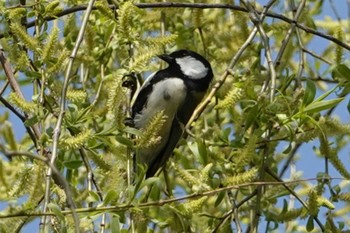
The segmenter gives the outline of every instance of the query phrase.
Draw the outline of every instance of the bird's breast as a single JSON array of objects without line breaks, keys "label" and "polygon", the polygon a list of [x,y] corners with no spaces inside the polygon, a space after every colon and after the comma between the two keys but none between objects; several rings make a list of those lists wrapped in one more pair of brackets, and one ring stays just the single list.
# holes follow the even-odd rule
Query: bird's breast
[{"label": "bird's breast", "polygon": [[158,155],[168,142],[169,136],[174,118],[177,113],[179,109],[184,103],[186,97],[187,91],[186,87],[184,83],[181,79],[175,78],[169,78],[164,80],[160,81],[155,84],[153,84],[153,88],[144,107],[141,112],[136,114],[134,119],[135,127],[137,128],[141,128],[145,127],[154,116],[156,114],[161,111],[163,111],[165,119],[163,124],[158,133],[161,138],[160,142],[154,147],[149,148],[145,148],[141,151],[139,155],[138,162],[145,163],[149,165]]},{"label": "bird's breast", "polygon": [[136,114],[134,119],[135,127],[140,128],[144,127],[152,118],[155,114],[163,110],[166,117],[168,121],[164,124],[171,124],[172,121],[179,108],[183,103],[186,97],[187,89],[185,84],[182,79],[176,78],[168,78],[154,84],[151,92],[149,95],[145,105],[141,112]]}]

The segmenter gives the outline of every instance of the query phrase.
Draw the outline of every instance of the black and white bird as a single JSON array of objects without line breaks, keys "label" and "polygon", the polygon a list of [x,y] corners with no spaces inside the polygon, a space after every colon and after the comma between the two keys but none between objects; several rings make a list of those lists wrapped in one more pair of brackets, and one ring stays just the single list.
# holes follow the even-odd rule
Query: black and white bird
[{"label": "black and white bird", "polygon": [[158,169],[164,166],[164,165],[171,155],[183,133],[184,125],[186,125],[198,104],[200,103],[206,92],[213,77],[213,73],[210,63],[202,56],[192,51],[186,50],[179,50],[169,54],[163,54],[158,57],[168,63],[168,67],[155,73],[148,78],[141,87],[133,104],[131,117],[135,128],[140,129],[144,128],[156,114],[162,111],[165,117],[165,121],[159,131],[160,141],[155,148],[141,150],[136,156],[134,162],[138,164],[147,164],[146,178],[154,176]]}]

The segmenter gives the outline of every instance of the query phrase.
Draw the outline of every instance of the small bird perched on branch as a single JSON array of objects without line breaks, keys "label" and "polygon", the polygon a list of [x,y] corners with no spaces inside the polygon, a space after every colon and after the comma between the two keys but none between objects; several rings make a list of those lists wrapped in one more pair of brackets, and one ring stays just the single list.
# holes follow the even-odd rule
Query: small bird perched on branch
[{"label": "small bird perched on branch", "polygon": [[138,129],[144,128],[156,114],[163,111],[164,117],[164,121],[159,132],[160,140],[155,147],[142,149],[135,155],[134,164],[147,164],[146,178],[153,176],[168,160],[181,137],[185,126],[189,120],[198,104],[200,103],[206,92],[213,77],[213,73],[210,63],[202,56],[192,51],[186,50],[179,50],[169,54],[163,54],[158,57],[163,60],[168,64],[167,68],[160,70],[149,77],[144,83],[140,89],[132,106],[132,111],[131,115],[134,127]]}]

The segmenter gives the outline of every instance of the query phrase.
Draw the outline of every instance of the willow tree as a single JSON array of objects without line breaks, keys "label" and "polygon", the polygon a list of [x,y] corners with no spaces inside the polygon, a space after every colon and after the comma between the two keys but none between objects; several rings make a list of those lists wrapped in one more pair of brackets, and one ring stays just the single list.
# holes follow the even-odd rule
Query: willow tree
[{"label": "willow tree", "polygon": [[[303,232],[336,232],[349,231],[350,219],[346,214],[350,207],[348,148],[350,129],[336,114],[347,113],[346,100],[350,89],[348,83],[350,73],[348,52],[350,47],[345,41],[349,34],[349,28],[345,20],[321,19],[325,14],[324,1],[291,0],[287,2],[272,0],[265,5],[250,1],[240,1],[236,6],[229,1],[218,4],[207,2],[199,3],[139,2],[110,0],[84,1],[9,0],[0,2],[1,47],[0,56],[2,67],[0,79],[0,232],[17,232],[23,229],[37,229],[43,232],[260,232],[266,231]],[[154,119],[150,126],[140,131],[126,125],[132,97],[146,76],[164,66],[155,57],[159,54],[185,48],[198,52],[209,60],[216,76],[206,96],[186,127],[186,134],[160,174],[145,180],[141,169],[136,175],[133,171],[132,154],[141,146],[154,146],[157,142],[157,125],[162,119]],[[314,166],[317,162],[323,160],[322,166]],[[309,166],[313,173],[301,168]]]}]

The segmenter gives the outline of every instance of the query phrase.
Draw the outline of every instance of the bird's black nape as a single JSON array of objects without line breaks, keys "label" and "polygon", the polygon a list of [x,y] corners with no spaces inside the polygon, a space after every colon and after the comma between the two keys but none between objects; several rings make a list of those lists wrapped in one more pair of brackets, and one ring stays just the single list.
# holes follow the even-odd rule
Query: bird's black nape
[{"label": "bird's black nape", "polygon": [[163,55],[158,55],[158,57],[169,64],[174,62],[174,57],[171,56],[167,54],[161,54]]}]

